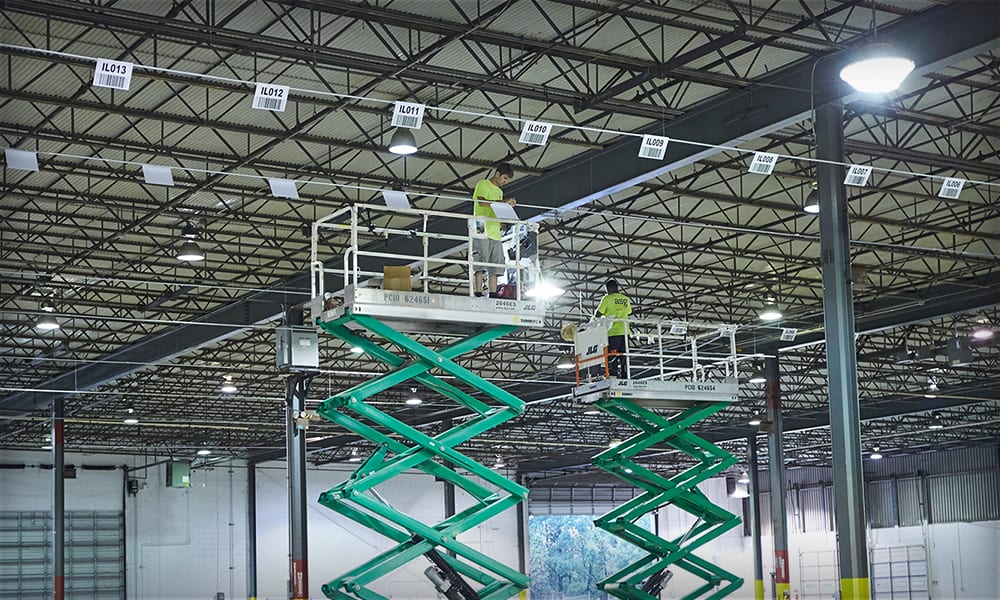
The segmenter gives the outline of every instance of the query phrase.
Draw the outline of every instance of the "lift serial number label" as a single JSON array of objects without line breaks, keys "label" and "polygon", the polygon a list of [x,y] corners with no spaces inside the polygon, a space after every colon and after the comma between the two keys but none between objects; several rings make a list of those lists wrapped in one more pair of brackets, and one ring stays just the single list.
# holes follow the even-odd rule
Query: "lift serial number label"
[{"label": "lift serial number label", "polygon": [[403,295],[403,302],[409,304],[416,304],[425,305],[430,304],[430,299],[428,296],[408,295]]},{"label": "lift serial number label", "polygon": [[695,391],[714,392],[718,390],[715,384],[685,384],[684,387],[685,391]]}]

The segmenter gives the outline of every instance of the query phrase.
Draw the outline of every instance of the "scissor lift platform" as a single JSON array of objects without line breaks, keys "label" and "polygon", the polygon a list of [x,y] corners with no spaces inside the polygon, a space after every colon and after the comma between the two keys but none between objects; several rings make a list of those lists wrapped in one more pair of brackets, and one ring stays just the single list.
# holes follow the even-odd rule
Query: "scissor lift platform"
[{"label": "scissor lift platform", "polygon": [[371,316],[391,325],[398,331],[431,333],[438,332],[461,334],[484,326],[511,325],[519,327],[539,327],[544,324],[545,306],[540,302],[528,299],[491,298],[410,291],[399,291],[350,286],[344,289],[344,304],[321,313],[320,320],[326,322],[335,321],[346,313]]},{"label": "scissor lift platform", "polygon": [[677,409],[686,408],[699,403],[734,402],[738,399],[738,385],[734,382],[705,382],[646,380],[632,380],[613,377],[583,384],[573,389],[574,400],[582,404],[589,404],[608,399],[624,399],[649,408],[662,408]]}]

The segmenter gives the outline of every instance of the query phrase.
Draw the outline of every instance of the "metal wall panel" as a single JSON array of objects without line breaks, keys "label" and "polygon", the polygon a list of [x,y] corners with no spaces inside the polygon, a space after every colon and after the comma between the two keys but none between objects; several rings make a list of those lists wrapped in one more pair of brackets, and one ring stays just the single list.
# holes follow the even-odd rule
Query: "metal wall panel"
[{"label": "metal wall panel", "polygon": [[901,526],[910,526],[919,525],[923,519],[923,511],[921,495],[921,483],[919,479],[912,478],[898,480],[898,498]]},{"label": "metal wall panel", "polygon": [[896,525],[896,504],[892,489],[894,484],[892,480],[870,482],[866,487],[866,509],[870,527],[877,528],[892,527]]},{"label": "metal wall panel", "polygon": [[966,473],[955,475],[934,477],[929,479],[933,523],[940,523],[962,521],[980,521],[1000,519],[1000,504],[997,493],[1000,485],[997,471],[990,472]]},{"label": "metal wall panel", "polygon": [[803,528],[805,532],[814,532],[827,530],[829,505],[826,504],[825,493],[826,486],[822,487],[814,487],[802,489],[800,494]]}]

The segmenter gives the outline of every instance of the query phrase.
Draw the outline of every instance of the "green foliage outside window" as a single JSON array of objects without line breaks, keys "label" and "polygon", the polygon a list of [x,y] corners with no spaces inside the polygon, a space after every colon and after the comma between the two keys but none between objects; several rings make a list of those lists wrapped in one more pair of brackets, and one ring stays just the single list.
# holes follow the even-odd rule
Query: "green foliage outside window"
[{"label": "green foliage outside window", "polygon": [[[534,600],[571,600],[598,599],[604,597],[596,588],[596,583],[643,556],[642,550],[602,530],[595,528],[593,524],[594,516],[578,515],[553,515],[549,516],[532,516],[529,521],[529,574],[532,579],[530,597]],[[640,525],[648,529],[652,522],[651,516],[647,515],[638,521]]]}]

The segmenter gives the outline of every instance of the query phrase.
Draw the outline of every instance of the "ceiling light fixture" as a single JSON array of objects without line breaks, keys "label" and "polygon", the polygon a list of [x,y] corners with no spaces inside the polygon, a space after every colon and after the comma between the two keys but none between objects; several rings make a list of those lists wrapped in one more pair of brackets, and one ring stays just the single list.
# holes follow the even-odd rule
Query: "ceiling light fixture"
[{"label": "ceiling light fixture", "polygon": [[763,369],[759,363],[755,362],[750,376],[748,382],[752,384],[756,384],[765,383],[767,379]]},{"label": "ceiling light fixture", "polygon": [[549,281],[545,280],[539,280],[530,288],[525,292],[525,296],[529,298],[547,299],[560,296],[565,293],[565,289],[556,285]]},{"label": "ceiling light fixture", "polygon": [[493,465],[493,468],[497,469],[502,468],[506,466],[501,456],[497,455],[495,461]]},{"label": "ceiling light fixture", "polygon": [[621,445],[624,441],[619,438],[614,438],[609,441],[608,447],[611,448],[615,448]]},{"label": "ceiling light fixture", "polygon": [[810,214],[818,214],[820,209],[819,204],[818,182],[812,182],[811,189],[804,202],[803,207],[803,211]]},{"label": "ceiling light fixture", "polygon": [[421,405],[423,401],[421,397],[417,395],[417,388],[413,387],[415,388],[411,388],[411,395],[405,400],[405,404],[411,406]]},{"label": "ceiling light fixture", "polygon": [[840,78],[861,93],[882,94],[895,91],[915,67],[914,61],[899,54],[889,43],[872,43],[859,50],[855,59],[840,71]]},{"label": "ceiling light fixture", "polygon": [[759,319],[763,321],[776,321],[781,319],[783,315],[777,304],[774,300],[768,300],[758,313]]},{"label": "ceiling light fixture", "polygon": [[981,323],[973,328],[971,335],[972,338],[978,340],[986,340],[990,339],[994,336],[994,332],[988,323]]},{"label": "ceiling light fixture", "polygon": [[196,454],[199,456],[207,456],[212,454],[211,450],[206,448],[202,448],[202,449],[197,450]]},{"label": "ceiling light fixture", "polygon": [[40,302],[40,310],[47,313],[53,313],[56,309],[53,302],[47,299]]},{"label": "ceiling light fixture", "polygon": [[944,425],[941,416],[937,413],[933,413],[930,424],[928,426],[929,429],[934,430],[938,430],[943,429]]},{"label": "ceiling light fixture", "polygon": [[747,484],[750,482],[750,478],[748,472],[744,470],[741,474],[739,478],[737,480],[738,483],[743,484]]},{"label": "ceiling light fixture", "polygon": [[50,315],[43,315],[38,321],[35,326],[35,328],[41,331],[50,331],[55,330],[60,328],[60,324]]},{"label": "ceiling light fixture", "polygon": [[348,459],[349,462],[359,462],[363,459],[362,458],[359,454],[357,449],[356,448],[352,449],[351,453]]},{"label": "ceiling light fixture", "polygon": [[135,417],[127,417],[123,419],[123,423],[127,425],[136,425],[139,423],[139,419]]},{"label": "ceiling light fixture", "polygon": [[883,458],[883,455],[879,452],[880,448],[878,446],[874,446],[870,454],[869,458],[873,460],[879,460]]},{"label": "ceiling light fixture", "polygon": [[232,375],[225,375],[223,378],[223,383],[220,388],[220,392],[226,394],[235,394],[238,390],[237,386],[232,382]]},{"label": "ceiling light fixture", "polygon": [[748,422],[749,425],[754,426],[759,426],[762,422],[761,418],[758,414],[754,414],[750,419]]},{"label": "ceiling light fixture", "polygon": [[937,392],[940,392],[939,387],[936,381],[932,376],[928,380],[928,386],[926,391],[924,395],[925,398],[932,399],[937,397]]},{"label": "ceiling light fixture", "polygon": [[572,369],[576,366],[575,363],[575,356],[570,353],[562,354],[556,364],[557,369],[565,370]]},{"label": "ceiling light fixture", "polygon": [[196,262],[204,260],[205,256],[204,252],[197,243],[189,240],[181,244],[177,252],[176,257],[178,260],[186,262]]},{"label": "ceiling light fixture", "polygon": [[388,148],[391,153],[399,155],[407,155],[415,153],[417,149],[416,141],[411,129],[401,127],[397,127],[392,136]]}]

